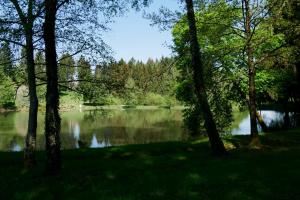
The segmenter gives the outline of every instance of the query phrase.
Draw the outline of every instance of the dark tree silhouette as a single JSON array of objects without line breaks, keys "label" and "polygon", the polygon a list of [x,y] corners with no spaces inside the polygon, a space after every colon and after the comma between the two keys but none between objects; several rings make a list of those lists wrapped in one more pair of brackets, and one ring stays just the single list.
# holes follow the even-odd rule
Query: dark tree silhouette
[{"label": "dark tree silhouette", "polygon": [[193,2],[192,0],[186,0],[187,15],[189,27],[190,43],[190,50],[192,57],[192,63],[191,61],[193,71],[193,75],[195,91],[197,98],[197,103],[200,108],[203,112],[205,123],[205,128],[206,128],[213,154],[219,156],[225,155],[227,152],[217,130],[215,122],[212,115],[208,101],[207,96],[205,89],[203,74],[203,64],[201,56],[199,44],[197,38],[197,32],[195,18]]},{"label": "dark tree silhouette", "polygon": [[[37,6],[35,5],[33,0],[29,0],[27,3],[27,10],[25,13],[22,9],[20,2],[16,0],[10,0],[13,5],[19,19],[18,20],[21,24],[25,37],[26,44],[25,45],[26,54],[27,74],[27,78],[29,90],[29,101],[30,99],[29,113],[28,128],[26,138],[24,154],[24,161],[25,167],[30,167],[34,166],[36,162],[35,158],[36,136],[37,121],[38,105],[38,101],[36,89],[35,62],[34,64],[34,48],[33,43],[34,29],[33,31],[34,22],[39,15],[42,9],[42,5]],[[36,6],[36,10],[33,9]]]},{"label": "dark tree silhouette", "polygon": [[60,172],[61,166],[60,140],[60,130],[61,122],[59,114],[59,101],[58,78],[58,67],[56,54],[55,33],[55,28],[57,5],[57,0],[45,0],[45,10],[44,33],[45,51],[46,71],[47,81],[46,104],[45,131],[46,139],[46,153],[47,157],[46,162],[46,172],[50,174],[56,174]]}]

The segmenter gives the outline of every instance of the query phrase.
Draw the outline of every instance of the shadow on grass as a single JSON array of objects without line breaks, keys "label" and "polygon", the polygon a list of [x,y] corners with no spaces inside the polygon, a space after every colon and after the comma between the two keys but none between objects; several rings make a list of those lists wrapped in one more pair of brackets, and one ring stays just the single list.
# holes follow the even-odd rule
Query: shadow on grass
[{"label": "shadow on grass", "polygon": [[[26,172],[22,171],[22,153],[0,153],[0,199],[96,199],[121,200],[134,199],[138,200],[149,199],[183,199],[226,199],[300,199],[300,193],[298,189],[300,173],[300,147],[296,145],[289,149],[284,151],[265,150],[261,151],[251,151],[247,149],[233,149],[227,158],[216,158],[209,156],[208,142],[193,143],[169,142],[156,144],[140,145],[134,145],[101,149],[84,149],[63,151],[63,165],[62,174],[58,177],[43,177],[44,152],[38,152],[39,164],[33,172]],[[235,137],[235,141],[246,142],[248,138]]]}]

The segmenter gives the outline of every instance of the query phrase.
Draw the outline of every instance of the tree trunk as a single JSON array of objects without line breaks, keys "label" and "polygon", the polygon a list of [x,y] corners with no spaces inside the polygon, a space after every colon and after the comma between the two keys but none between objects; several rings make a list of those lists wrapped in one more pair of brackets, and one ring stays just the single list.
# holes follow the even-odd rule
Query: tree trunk
[{"label": "tree trunk", "polygon": [[[259,112],[256,112],[256,118],[262,129],[265,133],[269,131],[268,128],[268,127],[264,121],[263,117],[261,116]],[[250,106],[249,100],[247,96],[242,90],[239,85],[240,84],[233,83],[237,86],[235,86],[237,89],[241,98],[244,99],[245,103],[247,104],[248,108],[250,107],[249,104]]]},{"label": "tree trunk", "polygon": [[207,95],[205,90],[203,74],[203,65],[201,56],[200,49],[197,37],[197,32],[195,18],[194,9],[192,0],[186,0],[187,14],[189,27],[190,43],[190,49],[192,57],[192,63],[195,92],[197,97],[198,105],[202,110],[205,122],[205,127],[208,134],[209,139],[213,154],[219,156],[225,155],[227,152],[217,130],[215,122],[208,102]]},{"label": "tree trunk", "polygon": [[265,123],[262,116],[261,116],[259,112],[256,112],[256,116],[257,120],[261,127],[263,132],[266,133],[269,131],[268,128],[268,127]]},{"label": "tree trunk", "polygon": [[256,113],[257,115],[256,104],[256,99],[255,78],[255,68],[253,56],[253,48],[251,42],[252,37],[251,24],[251,12],[249,2],[249,0],[244,0],[245,18],[245,23],[246,43],[246,48],[247,60],[248,72],[249,84],[248,82],[249,90],[249,109],[250,117],[251,137],[251,146],[258,146],[260,145],[258,132],[257,128]]},{"label": "tree trunk", "polygon": [[57,0],[45,0],[45,14],[44,31],[45,53],[46,69],[47,81],[46,104],[45,130],[46,142],[46,152],[47,156],[46,165],[46,173],[53,174],[59,173],[61,166],[60,141],[60,127],[59,104],[58,79],[58,70],[56,53],[55,32],[56,10]]},{"label": "tree trunk", "polygon": [[291,123],[289,115],[288,104],[288,99],[286,99],[288,98],[284,99],[283,103],[284,115],[284,119],[283,117],[284,122],[283,127],[285,129],[289,129],[291,127]]},{"label": "tree trunk", "polygon": [[297,86],[298,90],[296,90],[296,105],[299,105],[295,107],[297,108],[296,109],[299,114],[300,110],[300,90],[299,92],[300,85],[300,47],[296,47],[299,48],[298,50],[297,48],[296,54],[297,56],[295,65],[296,69],[296,74]]},{"label": "tree trunk", "polygon": [[35,155],[36,141],[37,118],[38,108],[38,100],[36,90],[35,66],[34,60],[34,56],[33,41],[32,37],[33,35],[32,31],[32,27],[31,27],[26,30],[25,29],[26,35],[26,49],[27,71],[28,78],[29,96],[30,102],[29,111],[29,115],[28,126],[25,144],[24,155],[24,163],[25,167],[29,168],[35,165],[36,163]]}]

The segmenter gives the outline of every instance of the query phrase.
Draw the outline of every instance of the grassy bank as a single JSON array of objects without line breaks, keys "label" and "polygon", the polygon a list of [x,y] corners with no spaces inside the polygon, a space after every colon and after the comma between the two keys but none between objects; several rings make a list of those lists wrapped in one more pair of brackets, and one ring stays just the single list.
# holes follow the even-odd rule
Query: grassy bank
[{"label": "grassy bank", "polygon": [[0,153],[0,199],[99,199],[116,200],[169,199],[217,199],[256,199],[300,199],[299,183],[300,175],[300,133],[299,129],[289,131],[273,133],[262,137],[264,148],[257,150],[246,149],[247,137],[239,137],[227,138],[227,146],[239,146],[239,148],[232,148],[228,157],[220,159],[210,157],[207,141],[195,142],[176,142],[116,147],[101,149],[84,149],[64,151],[63,156],[64,163],[61,177],[43,177],[44,152],[38,152],[39,164],[34,172],[27,172],[22,169],[22,153]]},{"label": "grassy bank", "polygon": [[[157,94],[151,93],[147,93],[138,97],[130,98],[130,100],[111,95],[107,95],[101,98],[101,100],[92,103],[87,101],[86,103],[84,100],[83,95],[77,93],[72,91],[64,91],[60,93],[60,111],[88,110],[99,109],[119,109],[124,107],[129,108],[145,109],[167,108],[184,109],[180,102],[176,100],[174,96],[170,97],[171,96],[164,96]],[[23,97],[27,94],[24,93],[23,95],[18,95],[15,104],[15,110],[24,111],[28,111],[29,107],[29,101],[28,97]],[[45,111],[46,107],[46,103],[44,98],[45,94],[39,94],[39,111]],[[3,112],[7,110],[4,107]],[[0,111],[1,113],[1,106]]]}]

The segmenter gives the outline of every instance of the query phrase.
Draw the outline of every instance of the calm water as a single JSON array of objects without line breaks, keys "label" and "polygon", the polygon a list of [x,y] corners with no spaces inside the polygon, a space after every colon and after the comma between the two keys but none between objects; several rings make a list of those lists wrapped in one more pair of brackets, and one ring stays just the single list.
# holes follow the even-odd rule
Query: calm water
[{"label": "calm water", "polygon": [[[80,112],[66,112],[61,114],[62,119],[61,140],[63,149],[79,148],[78,141],[86,147],[95,148],[128,144],[141,144],[154,142],[183,140],[186,135],[186,131],[183,127],[182,116],[182,112],[178,110],[159,109],[155,110],[145,110],[127,109],[125,110],[99,110]],[[24,112],[14,112],[12,113],[0,114],[0,151],[21,151],[24,146],[24,139],[26,134],[28,114]],[[234,121],[229,131],[233,134],[249,134],[250,127],[249,122],[249,116],[247,112],[234,113]],[[44,137],[43,133],[44,115],[40,114],[38,118],[37,139],[37,149],[44,149]],[[267,125],[283,119],[283,114],[275,111],[262,111],[262,115],[266,121]]]}]

